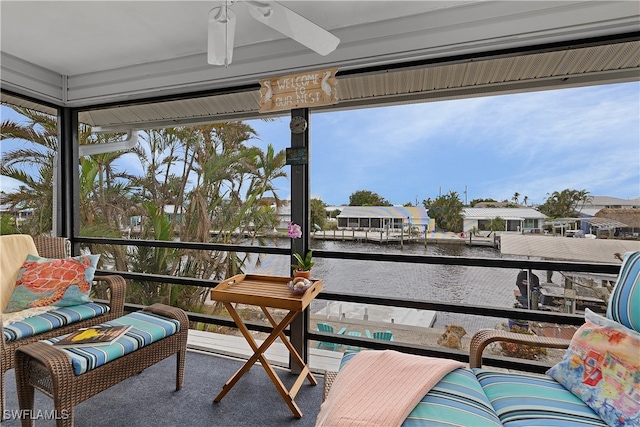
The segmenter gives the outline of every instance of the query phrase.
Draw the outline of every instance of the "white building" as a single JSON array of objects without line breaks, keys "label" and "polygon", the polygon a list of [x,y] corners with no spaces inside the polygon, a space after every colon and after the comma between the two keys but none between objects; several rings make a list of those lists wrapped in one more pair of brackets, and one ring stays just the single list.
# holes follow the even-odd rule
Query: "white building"
[{"label": "white building", "polygon": [[500,218],[505,220],[505,231],[538,233],[542,233],[544,223],[546,216],[537,210],[530,208],[467,208],[463,210],[463,231],[468,232],[474,229],[483,230],[490,221],[496,218]]},{"label": "white building", "polygon": [[592,196],[589,202],[588,201],[580,211],[580,214],[586,217],[593,217],[596,213],[602,209],[640,209],[640,198],[630,199],[624,199],[608,196]]},{"label": "white building", "polygon": [[420,231],[424,231],[426,226],[427,232],[433,228],[433,220],[428,217],[427,210],[423,207],[385,206],[343,206],[340,214],[337,216],[339,229],[349,229],[375,231],[394,230],[399,230],[408,227],[418,227]]}]

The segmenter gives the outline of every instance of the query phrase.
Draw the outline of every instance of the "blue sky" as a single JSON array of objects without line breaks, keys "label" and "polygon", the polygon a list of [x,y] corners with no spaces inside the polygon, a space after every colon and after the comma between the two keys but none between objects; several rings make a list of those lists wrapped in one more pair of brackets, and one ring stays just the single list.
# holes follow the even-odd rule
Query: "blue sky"
[{"label": "blue sky", "polygon": [[[469,201],[480,198],[511,199],[516,191],[520,194],[520,202],[526,195],[529,203],[542,204],[550,193],[567,189],[585,190],[596,196],[610,196],[628,199],[640,196],[640,83],[621,84],[437,102],[329,113],[313,114],[311,118],[311,193],[330,205],[348,204],[350,195],[359,190],[371,190],[394,204],[414,203],[453,191],[458,193],[462,201]],[[250,121],[264,142],[281,149],[289,145],[288,117],[275,122]],[[284,197],[289,194],[289,181],[278,184]]]},{"label": "blue sky", "polygon": [[[526,195],[530,204],[542,204],[549,193],[566,189],[585,190],[596,196],[611,196],[626,199],[640,197],[640,82],[629,83],[398,106],[316,114],[311,115],[311,193],[330,205],[348,204],[350,195],[359,190],[373,191],[394,204],[414,203],[456,190],[463,202],[480,198],[511,199],[516,191],[520,194],[520,202]],[[264,149],[270,142],[278,151],[290,146],[289,116],[270,121],[252,120],[247,122],[258,132],[259,139],[251,142]],[[287,198],[291,192],[289,179],[279,179],[276,183],[280,197]],[[0,188],[6,191],[14,184],[0,177]],[[134,172],[139,166],[131,164],[124,166]],[[4,152],[11,141],[2,141]],[[3,119],[7,118],[4,106]]]}]

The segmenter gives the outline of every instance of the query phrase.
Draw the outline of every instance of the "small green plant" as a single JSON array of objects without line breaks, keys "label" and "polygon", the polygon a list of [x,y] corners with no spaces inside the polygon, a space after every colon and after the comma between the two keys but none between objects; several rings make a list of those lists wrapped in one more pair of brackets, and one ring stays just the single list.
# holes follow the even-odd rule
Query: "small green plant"
[{"label": "small green plant", "polygon": [[306,271],[310,271],[314,265],[315,264],[312,259],[312,251],[308,251],[304,259],[302,257],[300,254],[296,253],[294,255],[298,263],[293,266],[297,270]]}]

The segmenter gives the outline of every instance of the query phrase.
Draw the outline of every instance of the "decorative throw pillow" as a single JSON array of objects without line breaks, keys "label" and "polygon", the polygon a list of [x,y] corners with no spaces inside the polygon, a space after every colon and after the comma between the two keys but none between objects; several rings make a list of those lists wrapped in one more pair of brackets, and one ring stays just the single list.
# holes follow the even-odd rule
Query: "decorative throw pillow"
[{"label": "decorative throw pillow", "polygon": [[96,268],[100,255],[85,255],[63,259],[49,259],[30,254],[19,271],[14,291],[4,312],[14,312],[29,308],[51,305],[60,306],[70,306],[91,302],[89,295]]},{"label": "decorative throw pillow", "polygon": [[562,361],[551,368],[547,373],[566,388],[571,391],[588,405],[610,426],[615,427],[640,425],[640,334],[618,323],[596,314],[587,309],[585,317],[586,321],[576,332]]}]

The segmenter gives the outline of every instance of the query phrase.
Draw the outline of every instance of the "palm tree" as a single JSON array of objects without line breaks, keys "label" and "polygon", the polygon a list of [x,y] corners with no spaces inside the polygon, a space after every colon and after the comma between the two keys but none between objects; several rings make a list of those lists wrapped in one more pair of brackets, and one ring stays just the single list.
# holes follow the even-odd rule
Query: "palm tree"
[{"label": "palm tree", "polygon": [[544,204],[539,207],[539,211],[552,218],[556,218],[573,217],[577,216],[576,210],[580,211],[591,199],[590,193],[585,190],[574,190],[566,189],[559,192],[555,191],[548,197]]},{"label": "palm tree", "polygon": [[[79,177],[81,233],[89,236],[120,237],[124,226],[132,216],[139,215],[144,219],[140,237],[158,240],[171,240],[177,235],[182,241],[219,242],[237,244],[249,230],[271,230],[277,223],[276,211],[260,202],[268,192],[279,200],[273,180],[285,176],[285,151],[276,153],[271,144],[265,152],[255,147],[247,147],[245,143],[255,135],[255,130],[240,121],[211,125],[147,131],[139,145],[129,152],[136,155],[144,172],[143,176],[134,176],[117,170],[117,161],[126,153],[120,152],[86,156],[80,159]],[[19,180],[22,184],[20,190],[5,197],[15,203],[37,201],[37,214],[28,232],[49,232],[51,228],[53,170],[58,144],[55,118],[24,109],[16,109],[29,119],[23,124],[8,121],[2,122],[2,138],[19,138],[27,142],[27,146],[3,154],[0,173]],[[90,250],[104,254],[100,261],[114,265],[116,269],[211,279],[225,277],[242,271],[246,258],[232,252],[182,251],[142,247],[128,254],[125,247],[97,247],[93,244]],[[145,304],[162,301],[189,309],[202,305],[208,289],[195,287],[176,287],[132,280],[128,294],[131,301]],[[86,125],[79,128],[80,144],[106,143],[120,139],[120,135],[94,135]],[[175,205],[175,217],[171,220],[164,211],[166,205]],[[10,228],[3,221],[3,229]]]},{"label": "palm tree", "polygon": [[13,109],[25,118],[25,123],[20,123],[10,120],[4,120],[1,125],[0,140],[11,139],[19,139],[24,145],[18,148],[4,152],[0,161],[0,175],[12,178],[20,183],[18,191],[6,195],[6,202],[15,207],[33,209],[33,214],[23,225],[23,232],[36,235],[52,231],[53,189],[54,164],[58,148],[57,129],[57,122],[55,117],[24,108],[17,108]]},{"label": "palm tree", "polygon": [[488,237],[493,233],[499,231],[504,231],[506,228],[506,222],[503,218],[499,217],[495,217],[490,220],[485,226],[485,230],[490,230],[490,233],[486,236]]}]

